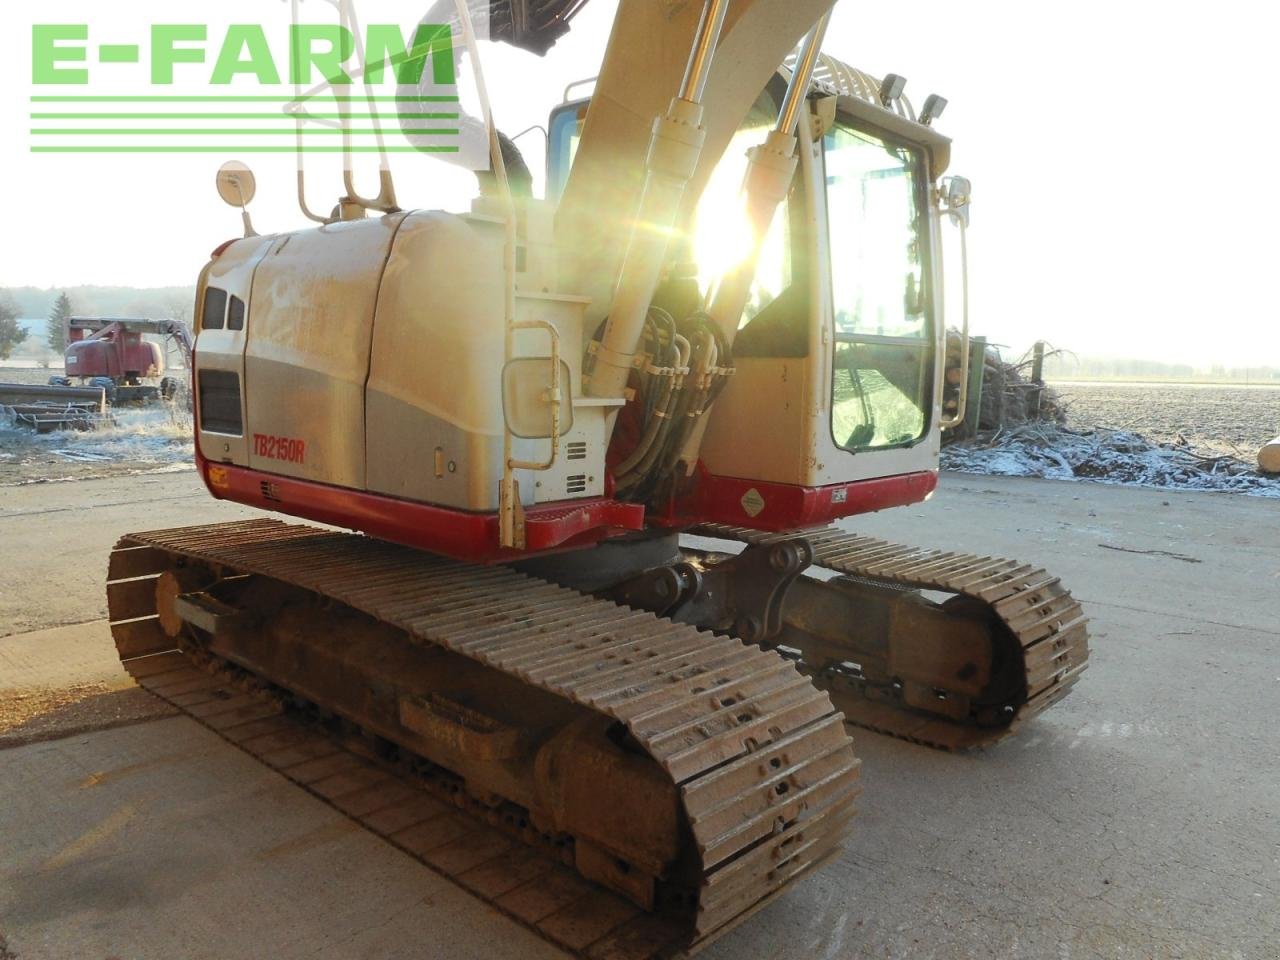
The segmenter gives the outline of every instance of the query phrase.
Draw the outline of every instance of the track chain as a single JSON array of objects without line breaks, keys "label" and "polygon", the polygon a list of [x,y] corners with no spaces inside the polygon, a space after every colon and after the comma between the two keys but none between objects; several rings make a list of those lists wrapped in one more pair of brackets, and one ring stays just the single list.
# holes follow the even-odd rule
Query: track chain
[{"label": "track chain", "polygon": [[814,565],[837,573],[907,588],[952,593],[981,602],[1011,631],[1021,648],[1027,695],[1006,726],[986,727],[964,724],[864,696],[857,681],[835,680],[844,689],[832,691],[848,722],[885,734],[941,749],[960,750],[990,745],[1016,733],[1022,724],[1064,698],[1086,667],[1089,654],[1087,620],[1080,605],[1062,585],[1060,579],[1035,566],[1012,560],[898,545],[831,527],[782,533],[769,533],[725,525],[703,525],[690,532],[703,536],[749,544],[766,544],[801,537],[814,547]]},{"label": "track chain", "polygon": [[[777,654],[609,603],[503,568],[463,564],[370,538],[266,519],[132,534],[121,539],[112,555],[107,592],[112,629],[121,658],[143,685],[363,822],[558,943],[587,957],[622,959],[671,955],[719,936],[838,851],[854,813],[859,766],[843,723],[827,694],[806,682],[794,664]],[[544,875],[526,876],[519,857],[510,867],[513,886],[501,881],[511,855],[500,841],[488,839],[476,849],[492,854],[478,863],[464,839],[477,829],[415,796],[401,797],[404,782],[371,782],[376,764],[334,747],[332,754],[308,755],[322,747],[297,748],[261,696],[216,694],[206,674],[178,660],[156,617],[155,578],[181,561],[207,562],[228,575],[250,574],[278,580],[334,600],[402,630],[419,643],[438,645],[622,723],[677,785],[703,870],[692,924],[676,930],[660,916],[640,915],[623,900],[570,873],[551,884]],[[447,855],[466,867],[454,870],[435,861]]]}]

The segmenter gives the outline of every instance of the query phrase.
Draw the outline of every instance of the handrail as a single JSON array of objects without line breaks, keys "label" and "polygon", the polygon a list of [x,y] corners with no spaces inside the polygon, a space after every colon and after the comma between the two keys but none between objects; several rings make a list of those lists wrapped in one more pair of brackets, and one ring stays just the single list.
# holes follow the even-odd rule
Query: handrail
[{"label": "handrail", "polygon": [[834,343],[855,344],[863,343],[877,345],[888,345],[919,348],[929,345],[929,340],[921,337],[850,333],[837,331],[834,335]]},{"label": "handrail", "polygon": [[512,329],[545,329],[549,335],[551,344],[550,359],[552,366],[551,384],[549,390],[548,402],[552,404],[552,412],[551,449],[549,457],[545,462],[508,460],[507,466],[511,469],[522,469],[542,471],[551,469],[558,457],[561,419],[561,356],[559,331],[554,324],[544,320],[515,322]]},{"label": "handrail", "polygon": [[969,373],[971,363],[969,332],[970,321],[969,310],[969,287],[967,257],[967,244],[968,202],[966,198],[963,206],[950,209],[951,218],[958,227],[960,242],[962,296],[961,365],[961,376],[957,408],[954,416],[940,420],[940,429],[952,429],[964,422],[967,409]]},{"label": "handrail", "polygon": [[583,86],[598,81],[598,75],[570,82],[564,89],[561,103],[564,104],[570,102],[570,91],[579,86]]}]

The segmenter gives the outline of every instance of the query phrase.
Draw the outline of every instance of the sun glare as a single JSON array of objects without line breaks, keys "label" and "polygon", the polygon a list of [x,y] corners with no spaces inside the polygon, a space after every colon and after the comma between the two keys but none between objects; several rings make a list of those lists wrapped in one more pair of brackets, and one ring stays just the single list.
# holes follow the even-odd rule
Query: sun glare
[{"label": "sun glare", "polygon": [[[752,250],[752,230],[747,212],[743,184],[747,166],[746,151],[763,142],[769,127],[763,125],[741,130],[735,135],[710,177],[699,201],[693,231],[693,250],[700,282],[705,290],[711,290],[716,283],[748,257]],[[783,287],[786,255],[783,219],[780,207],[763,242],[756,273],[757,285],[763,284],[775,293]]]}]

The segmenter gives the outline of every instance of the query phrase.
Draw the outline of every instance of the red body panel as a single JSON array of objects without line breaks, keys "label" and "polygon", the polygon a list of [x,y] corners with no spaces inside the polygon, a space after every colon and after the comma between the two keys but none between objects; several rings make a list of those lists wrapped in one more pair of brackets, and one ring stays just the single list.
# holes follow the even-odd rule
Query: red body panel
[{"label": "red body panel", "polygon": [[524,556],[592,546],[604,539],[644,528],[644,507],[603,498],[571,501],[525,509],[526,551],[501,550],[499,543],[498,515],[465,512],[412,501],[274,475],[237,466],[209,463],[197,452],[197,464],[206,485],[215,497],[337,526],[358,530],[379,538],[473,562],[489,563],[517,559]]},{"label": "red body panel", "polygon": [[[645,509],[640,505],[605,498],[569,501],[525,510],[526,550],[522,552],[499,548],[497,513],[472,513],[270,474],[237,466],[207,462],[197,451],[197,464],[207,488],[217,498],[364,532],[375,537],[481,564],[506,561],[525,556],[583,548],[645,527]],[[712,521],[774,532],[820,525],[839,518],[925,500],[936,486],[937,473],[922,473],[815,488],[753,482],[732,478],[704,477],[697,499],[696,512],[653,519],[656,525],[681,528]],[[755,517],[747,511],[760,505]]]},{"label": "red body panel", "polygon": [[685,527],[701,523],[719,523],[767,531],[784,531],[823,525],[842,518],[923,501],[931,495],[937,485],[938,471],[928,471],[815,487],[808,487],[710,475],[702,470],[691,491],[664,516],[650,519],[659,524],[672,527]]}]

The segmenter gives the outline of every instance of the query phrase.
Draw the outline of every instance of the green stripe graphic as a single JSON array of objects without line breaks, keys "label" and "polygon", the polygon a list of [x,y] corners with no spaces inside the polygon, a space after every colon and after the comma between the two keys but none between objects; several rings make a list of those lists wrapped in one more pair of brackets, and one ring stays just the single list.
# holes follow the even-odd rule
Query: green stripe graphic
[{"label": "green stripe graphic", "polygon": [[318,95],[304,98],[273,96],[32,96],[32,103],[118,103],[143,102],[178,103],[220,103],[251,102],[306,103],[319,100],[346,103],[385,102],[458,102],[458,96],[352,96]]},{"label": "green stripe graphic", "polygon": [[[284,153],[295,153],[295,146],[266,146],[256,145],[222,146],[120,146],[114,145],[78,146],[31,146],[31,153]],[[448,153],[459,153],[459,146],[386,146],[385,153],[417,153],[421,152]],[[342,146],[303,145],[300,151],[304,153],[340,153],[345,151]],[[376,153],[381,152],[377,146],[351,146],[348,151],[354,153]]]},{"label": "green stripe graphic", "polygon": [[[227,128],[189,129],[183,128],[115,129],[56,129],[34,128],[29,131],[32,135],[113,136],[157,136],[180,135],[206,136],[275,135],[341,135],[347,133],[354,135],[375,135],[380,133],[395,132],[375,129],[355,129],[346,131],[337,128],[311,129],[298,130],[291,127],[276,129],[231,129]],[[404,131],[415,135],[459,135],[459,128],[427,128]]]},{"label": "green stripe graphic", "polygon": [[30,120],[146,120],[150,119],[163,120],[268,120],[295,119],[400,120],[456,120],[460,116],[456,113],[414,113],[406,112],[384,113],[321,113],[309,111],[294,113],[281,111],[269,113],[100,113],[93,112],[75,113],[30,113]]}]

